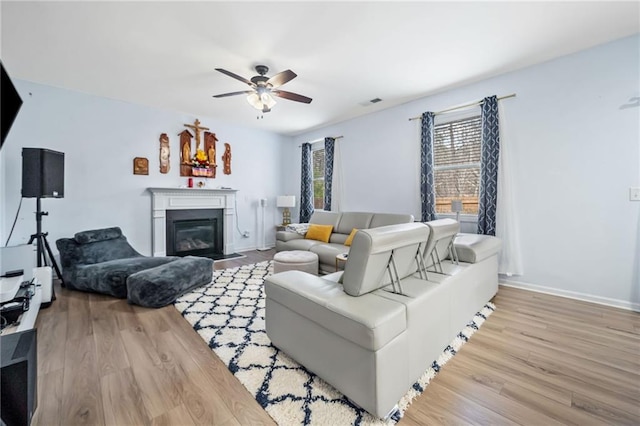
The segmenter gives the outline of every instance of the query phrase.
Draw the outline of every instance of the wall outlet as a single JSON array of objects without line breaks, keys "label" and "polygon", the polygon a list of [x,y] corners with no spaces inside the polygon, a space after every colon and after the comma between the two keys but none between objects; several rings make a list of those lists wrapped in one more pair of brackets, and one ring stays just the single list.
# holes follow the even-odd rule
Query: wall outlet
[{"label": "wall outlet", "polygon": [[640,201],[640,187],[630,187],[629,190],[629,200],[632,201]]},{"label": "wall outlet", "polygon": [[245,238],[249,238],[250,236],[250,235],[249,231],[245,231],[242,233],[242,237]]}]

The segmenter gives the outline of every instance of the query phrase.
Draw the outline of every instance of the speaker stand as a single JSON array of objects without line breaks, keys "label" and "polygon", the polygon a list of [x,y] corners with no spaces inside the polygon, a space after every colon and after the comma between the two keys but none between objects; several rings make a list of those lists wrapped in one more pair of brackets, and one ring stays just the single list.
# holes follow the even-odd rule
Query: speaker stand
[{"label": "speaker stand", "polygon": [[[37,197],[36,207],[37,205],[36,218],[36,233],[31,235],[28,244],[32,244],[34,240],[36,240],[37,246],[37,267],[48,266],[52,266],[63,287],[65,287],[65,284],[58,266],[46,237],[47,237],[48,233],[42,233],[42,216],[47,216],[49,212],[42,212],[41,207],[41,198]],[[56,300],[55,293],[52,286],[52,300]],[[49,261],[45,253],[45,248],[48,255]]]}]

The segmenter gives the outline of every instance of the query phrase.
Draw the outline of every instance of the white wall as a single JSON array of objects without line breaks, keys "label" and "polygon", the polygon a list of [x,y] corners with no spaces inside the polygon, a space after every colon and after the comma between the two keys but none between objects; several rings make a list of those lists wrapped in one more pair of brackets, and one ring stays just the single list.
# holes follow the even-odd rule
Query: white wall
[{"label": "white wall", "polygon": [[490,96],[516,93],[517,97],[503,101],[507,131],[502,138],[513,147],[517,207],[515,211],[519,225],[525,274],[511,279],[511,283],[536,289],[640,310],[640,203],[628,201],[628,187],[640,185],[640,107],[620,108],[635,96],[640,96],[640,36],[636,35],[552,61],[303,134],[294,138],[291,175],[297,177],[288,182],[287,190],[299,195],[299,188],[290,182],[299,182],[300,143],[321,137],[343,135],[341,140],[344,163],[345,210],[411,213],[420,218],[419,189],[419,120],[407,121],[425,111],[437,111]]},{"label": "white wall", "polygon": [[[195,116],[117,101],[18,80],[14,84],[25,102],[0,152],[0,201],[0,234],[3,246],[9,233],[20,198],[21,184],[21,147],[40,147],[65,152],[65,199],[42,199],[42,209],[51,213],[43,219],[43,229],[49,232],[49,241],[55,251],[55,239],[71,236],[78,231],[119,225],[132,245],[143,254],[151,255],[151,199],[147,187],[176,187],[187,184],[187,178],[179,176],[179,133],[186,128],[182,124],[195,122]],[[196,117],[217,136],[219,156],[224,150],[223,143],[228,142],[232,148],[232,175],[223,175],[220,157],[217,179],[205,179],[208,187],[226,186],[237,189],[239,228],[250,232],[250,239],[242,238],[237,231],[234,238],[236,251],[251,249],[261,245],[259,233],[258,198],[267,197],[270,205],[266,216],[268,245],[275,245],[275,224],[280,221],[274,198],[282,193],[284,175],[280,165],[283,154],[287,153],[292,139],[272,133],[229,125],[210,117]],[[16,227],[9,245],[24,244],[35,230],[35,199],[24,199]],[[169,134],[171,150],[171,170],[167,175],[159,172],[159,137],[161,133]],[[133,157],[149,158],[149,176],[132,175]]]}]

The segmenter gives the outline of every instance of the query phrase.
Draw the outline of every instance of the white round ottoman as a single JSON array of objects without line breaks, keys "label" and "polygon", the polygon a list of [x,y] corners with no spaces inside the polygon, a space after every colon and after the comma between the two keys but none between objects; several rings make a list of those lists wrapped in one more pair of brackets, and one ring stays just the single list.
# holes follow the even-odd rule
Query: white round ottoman
[{"label": "white round ottoman", "polygon": [[273,262],[274,273],[290,270],[297,270],[310,273],[316,275],[318,274],[318,254],[308,251],[294,250],[292,251],[285,251],[279,252],[274,255]]}]

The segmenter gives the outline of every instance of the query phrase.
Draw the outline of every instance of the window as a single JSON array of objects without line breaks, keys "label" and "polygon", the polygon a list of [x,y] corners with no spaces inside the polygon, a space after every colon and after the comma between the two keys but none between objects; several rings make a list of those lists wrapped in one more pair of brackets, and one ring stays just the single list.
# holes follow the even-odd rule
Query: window
[{"label": "window", "polygon": [[481,119],[479,115],[469,118],[439,124],[434,127],[434,178],[436,202],[436,213],[451,213],[451,200],[461,200],[463,208],[461,214],[477,214],[480,178],[481,146]]},{"label": "window", "polygon": [[320,149],[316,149],[312,151],[313,195],[313,201],[314,209],[324,209],[324,186],[325,164],[325,152],[324,147]]}]

